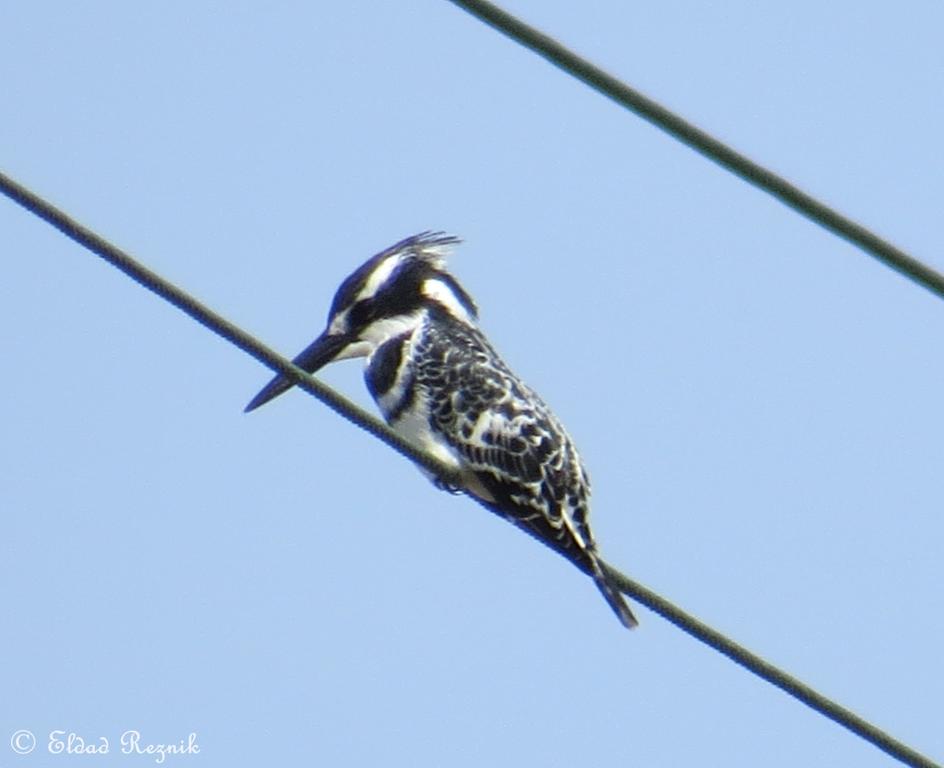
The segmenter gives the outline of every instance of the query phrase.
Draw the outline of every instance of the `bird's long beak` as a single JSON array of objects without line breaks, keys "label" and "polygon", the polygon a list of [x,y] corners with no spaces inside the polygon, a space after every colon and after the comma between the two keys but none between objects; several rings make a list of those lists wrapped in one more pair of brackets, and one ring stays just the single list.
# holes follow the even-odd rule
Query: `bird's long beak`
[{"label": "bird's long beak", "polygon": [[[326,330],[304,350],[292,360],[295,364],[309,373],[313,373],[339,356],[342,351],[353,341],[347,334],[329,334]],[[252,411],[283,393],[294,386],[294,382],[282,375],[277,375],[253,398],[245,408],[244,413]]]}]

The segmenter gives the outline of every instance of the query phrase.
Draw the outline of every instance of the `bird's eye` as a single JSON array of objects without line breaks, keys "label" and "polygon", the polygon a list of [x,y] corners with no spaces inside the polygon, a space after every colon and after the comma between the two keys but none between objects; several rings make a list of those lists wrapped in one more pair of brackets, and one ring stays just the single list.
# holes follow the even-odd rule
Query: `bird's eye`
[{"label": "bird's eye", "polygon": [[369,301],[362,300],[355,303],[348,313],[349,324],[351,328],[359,328],[367,325],[370,318],[370,308]]}]

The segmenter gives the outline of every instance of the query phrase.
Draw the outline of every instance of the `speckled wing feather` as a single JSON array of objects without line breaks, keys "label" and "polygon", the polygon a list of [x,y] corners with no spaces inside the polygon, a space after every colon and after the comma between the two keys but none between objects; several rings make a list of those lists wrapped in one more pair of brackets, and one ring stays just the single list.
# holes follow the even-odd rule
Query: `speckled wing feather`
[{"label": "speckled wing feather", "polygon": [[517,525],[588,573],[621,622],[629,628],[638,623],[622,596],[604,575],[588,521],[590,481],[569,435],[541,399],[510,371],[477,328],[434,313],[417,342],[413,374],[428,403],[429,417],[481,488],[468,487],[492,510]]},{"label": "speckled wing feather", "polygon": [[506,367],[477,328],[452,323],[447,335],[438,331],[448,319],[441,318],[426,330],[416,354],[416,383],[428,396],[431,419],[493,498],[490,508],[541,540],[590,574],[595,543],[588,525],[589,478],[566,431],[543,402]]}]

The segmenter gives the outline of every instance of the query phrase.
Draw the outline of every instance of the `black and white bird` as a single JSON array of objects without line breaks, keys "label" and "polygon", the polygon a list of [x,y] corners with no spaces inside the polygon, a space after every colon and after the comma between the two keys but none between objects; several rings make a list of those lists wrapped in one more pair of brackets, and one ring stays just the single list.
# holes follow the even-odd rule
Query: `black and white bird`
[{"label": "black and white bird", "polygon": [[[326,328],[293,362],[311,374],[332,361],[366,356],[365,379],[369,390],[389,425],[413,446],[438,458],[462,477],[461,490],[477,498],[486,507],[526,531],[588,573],[623,624],[631,628],[638,623],[618,590],[609,582],[601,566],[589,520],[590,480],[571,438],[544,402],[508,368],[478,327],[476,303],[446,269],[446,256],[459,239],[440,233],[425,232],[405,239],[369,259],[341,284],[331,305]],[[278,375],[251,400],[245,411],[253,410],[292,387],[290,380]]]}]

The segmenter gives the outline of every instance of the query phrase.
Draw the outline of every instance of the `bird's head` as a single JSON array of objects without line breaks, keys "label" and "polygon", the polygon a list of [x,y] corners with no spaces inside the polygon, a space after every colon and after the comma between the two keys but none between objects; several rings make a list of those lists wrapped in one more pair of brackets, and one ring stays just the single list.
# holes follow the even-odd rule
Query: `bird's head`
[{"label": "bird's head", "polygon": [[[345,279],[335,294],[324,331],[292,361],[311,374],[333,361],[369,355],[386,340],[411,330],[423,321],[423,314],[434,308],[447,313],[461,322],[475,323],[477,310],[473,300],[446,269],[445,259],[452,246],[459,242],[458,238],[438,232],[425,232],[405,239],[371,258]],[[247,412],[255,409],[292,387],[291,381],[279,374],[263,388],[246,407]]]}]

